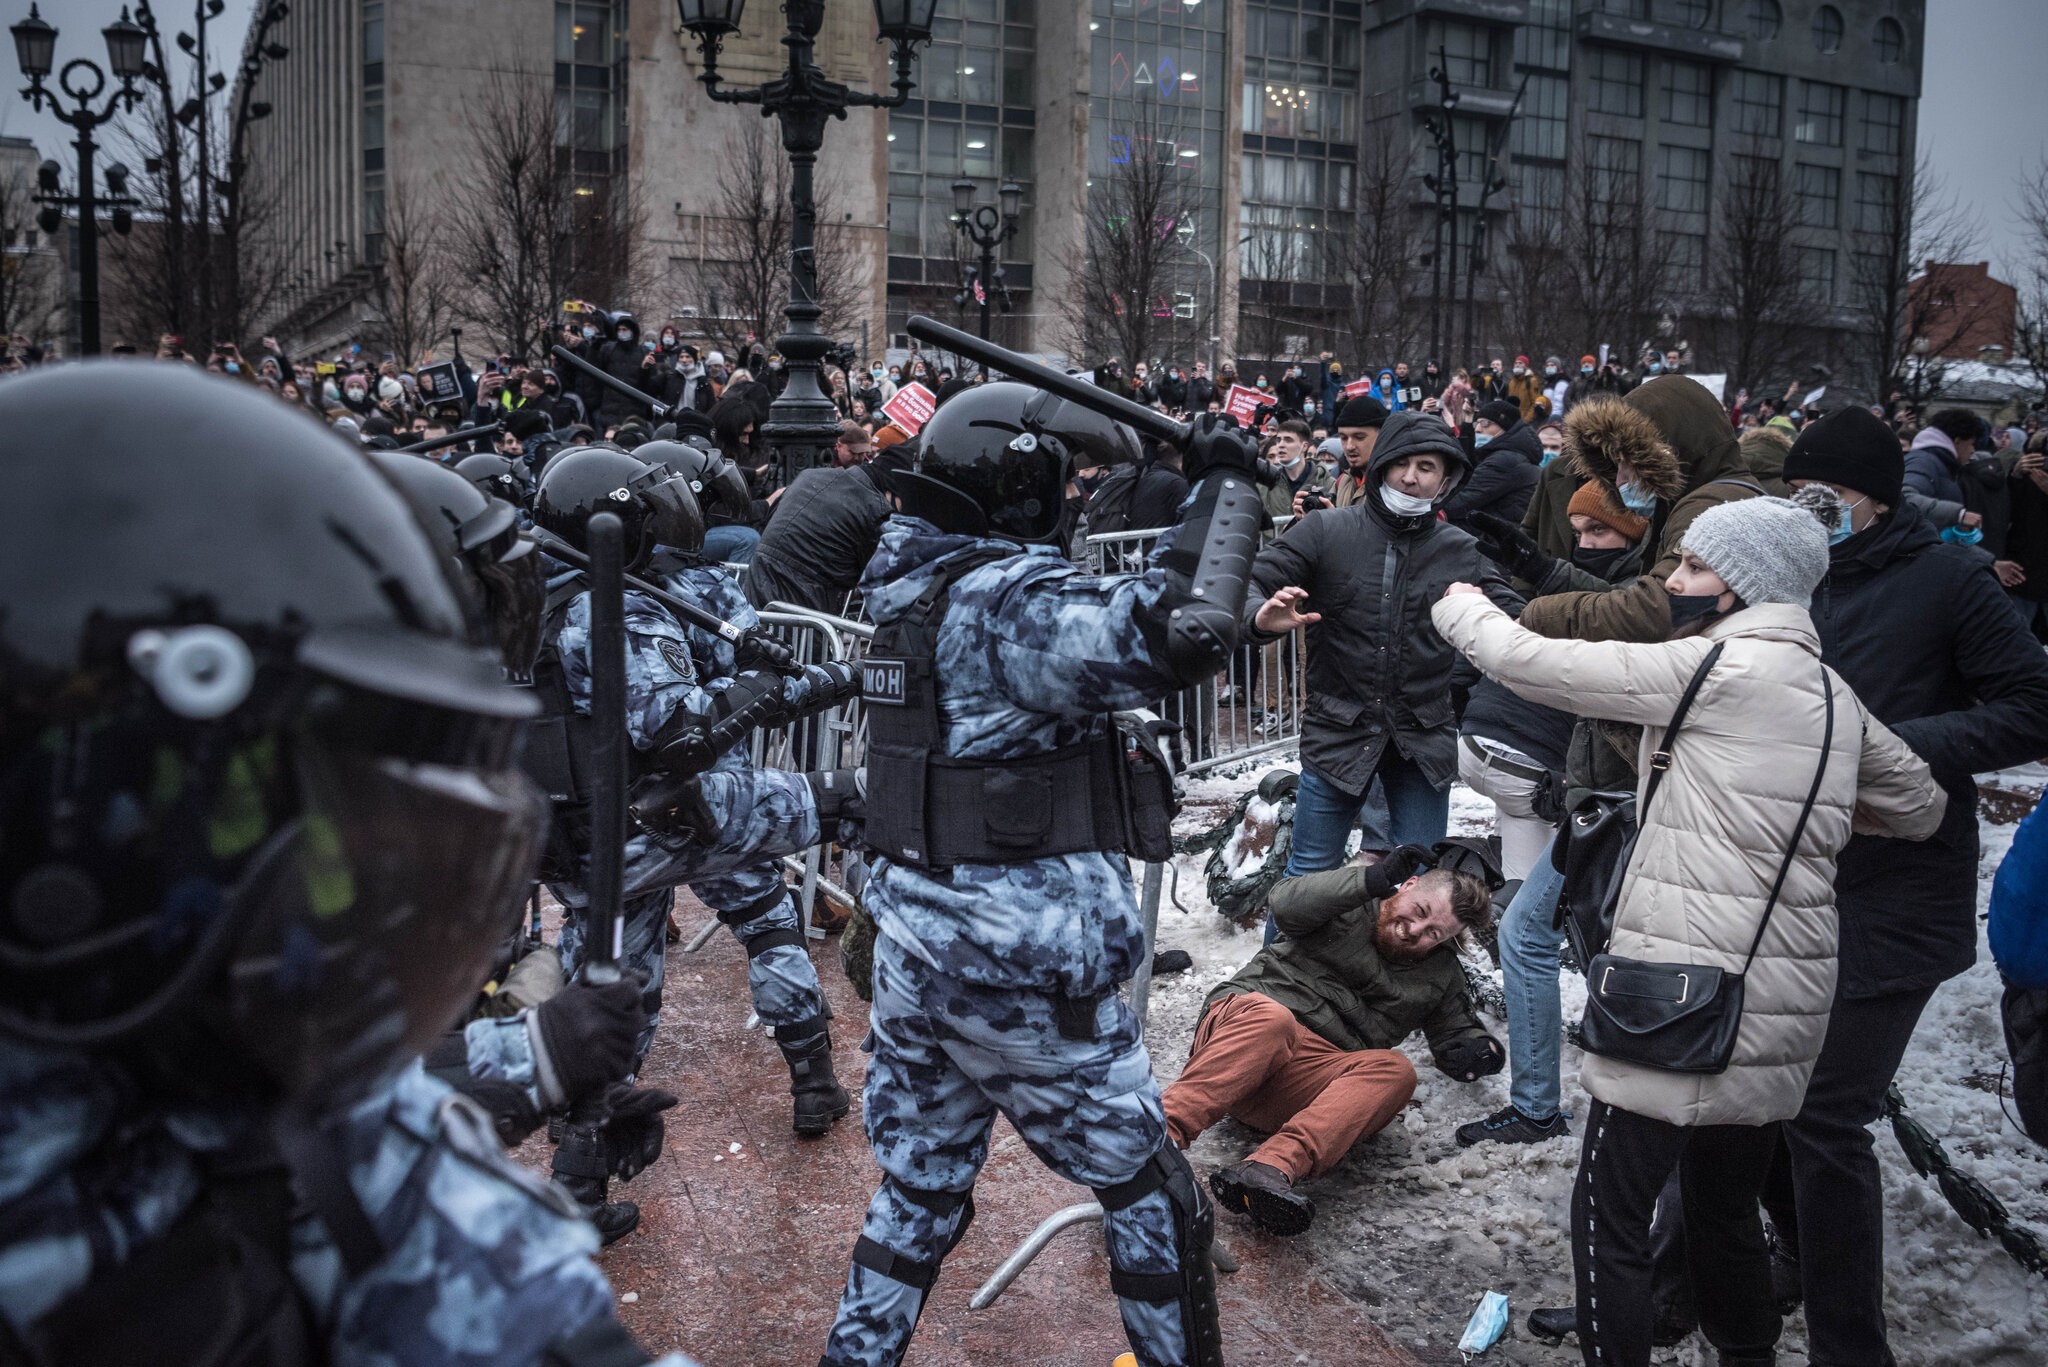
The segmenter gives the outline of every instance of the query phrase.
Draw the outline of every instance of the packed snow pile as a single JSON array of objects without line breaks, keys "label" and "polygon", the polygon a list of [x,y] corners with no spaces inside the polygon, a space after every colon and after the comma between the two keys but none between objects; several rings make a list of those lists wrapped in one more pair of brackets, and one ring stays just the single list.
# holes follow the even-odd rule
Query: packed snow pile
[{"label": "packed snow pile", "polygon": [[[1368,1307],[1387,1333],[1426,1363],[1456,1364],[1456,1342],[1474,1305],[1489,1288],[1507,1294],[1512,1306],[1511,1330],[1485,1361],[1560,1366],[1580,1360],[1575,1339],[1553,1347],[1528,1337],[1528,1310],[1572,1303],[1569,1199],[1579,1157],[1580,1133],[1541,1145],[1456,1147],[1452,1131],[1507,1104],[1507,1073],[1472,1084],[1453,1083],[1435,1069],[1419,1036],[1406,1046],[1421,1079],[1413,1104],[1388,1130],[1359,1144],[1339,1169],[1309,1188],[1320,1213],[1305,1240],[1326,1283]],[[1886,1122],[1873,1127],[1886,1182],[1888,1311],[1895,1355],[1916,1367],[2040,1364],[2048,1354],[2048,1279],[2028,1275],[1995,1242],[1977,1237],[1950,1208],[1936,1186],[1909,1168]],[[1897,1079],[1908,1111],[1942,1141],[1955,1164],[1985,1182],[2016,1220],[2048,1238],[2048,1150],[2034,1145],[2002,1114],[1997,1085],[2005,1051],[1998,1010],[2001,987],[1988,950],[1981,947],[1976,968],[1942,987],[1924,1017]],[[1188,915],[1163,902],[1158,944],[1190,952],[1195,968],[1154,984],[1147,1031],[1157,1073],[1164,1084],[1179,1074],[1204,997],[1259,950],[1260,929],[1240,930],[1209,907],[1197,853],[1176,860],[1175,887]],[[2031,765],[1984,781],[1998,819],[1983,823],[1980,907],[2018,818],[2048,786],[2048,769]],[[1208,778],[1194,786],[1182,827],[1189,832],[1212,824],[1272,766],[1268,762],[1235,779]],[[1189,1153],[1200,1173],[1241,1158],[1259,1139],[1252,1132],[1228,1120],[1201,1137]],[[1492,826],[1492,805],[1461,786],[1452,791],[1451,835],[1486,835]],[[1257,1258],[1266,1237],[1227,1215],[1217,1231],[1241,1259]],[[1697,1334],[1676,1348],[1657,1352],[1659,1363],[1711,1367],[1715,1354]],[[1563,1065],[1567,1109],[1583,1114],[1585,1095],[1576,1085],[1580,1052],[1566,1042]],[[1778,1346],[1787,1361],[1804,1360],[1804,1319],[1795,1311]],[[1565,975],[1565,1019],[1575,1020],[1584,1006],[1583,980]],[[1506,1043],[1505,1023],[1491,1019],[1488,1026]]]}]

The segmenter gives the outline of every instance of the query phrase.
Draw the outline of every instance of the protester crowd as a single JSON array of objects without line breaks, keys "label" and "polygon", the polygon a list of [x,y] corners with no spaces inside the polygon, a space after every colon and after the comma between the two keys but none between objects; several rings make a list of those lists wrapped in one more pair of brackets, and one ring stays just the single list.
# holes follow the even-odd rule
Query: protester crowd
[{"label": "protester crowd", "polygon": [[[1881,1192],[1869,1128],[1935,988],[1975,962],[1978,774],[2048,758],[2048,434],[2036,413],[2007,428],[1955,406],[1839,405],[1708,392],[1679,351],[1349,370],[1333,357],[1263,369],[1114,361],[1071,375],[1191,423],[1182,447],[933,357],[826,367],[841,425],[828,462],[784,480],[761,434],[786,372],[758,342],[726,355],[677,327],[586,307],[566,314],[548,354],[318,360],[161,338],[155,354],[233,383],[245,481],[314,479],[263,466],[283,404],[366,450],[473,579],[462,603],[385,588],[392,640],[443,613],[540,697],[571,793],[594,696],[586,532],[596,510],[628,522],[626,723],[639,786],[624,861],[623,986],[588,984],[591,850],[550,844],[541,874],[568,911],[549,986],[503,999],[439,1042],[405,1039],[512,1139],[554,1116],[555,1175],[608,1243],[639,1219],[609,1188],[655,1159],[669,1096],[632,1085],[658,1025],[672,889],[690,886],[747,951],[751,1001],[788,1064],[796,1132],[823,1135],[850,1110],[781,856],[836,839],[876,851],[869,1130],[881,1169],[825,1362],[894,1362],[966,1221],[992,1115],[1003,1108],[1049,1165],[1102,1198],[1123,1318],[1141,1363],[1220,1363],[1200,1185],[1178,1152],[1227,1114],[1267,1138],[1205,1181],[1217,1207],[1286,1237],[1313,1225],[1315,1184],[1413,1097],[1410,1037],[1454,1080],[1509,1073],[1509,1105],[1457,1124],[1458,1144],[1581,1143],[1571,1228],[1578,1303],[1531,1316],[1541,1335],[1576,1334],[1588,1363],[1638,1364],[1697,1328],[1729,1365],[1774,1362],[1781,1314],[1803,1301],[1815,1365],[1886,1363]],[[1207,999],[1185,1069],[1162,1094],[1117,987],[1140,951],[1123,857],[1148,848],[1136,823],[1109,808],[1102,714],[1214,681],[1247,653],[1300,676],[1306,693],[1288,849],[1258,952]],[[806,720],[878,686],[844,668],[778,666],[757,612],[772,602],[840,614],[855,593],[878,628],[872,657],[908,656],[903,712],[875,723],[876,769],[757,770],[724,736]],[[2048,938],[2036,816],[1992,913],[2022,1118],[2048,1144]],[[267,731],[221,759],[199,673],[182,693],[155,672],[163,632],[124,648],[180,722],[121,720],[209,781],[255,788]],[[80,907],[75,861],[146,819],[123,787],[86,836],[61,802],[16,919]],[[312,643],[249,668],[345,672],[352,690],[511,717],[456,681],[393,685],[381,646],[353,665],[318,650],[328,604],[307,600]],[[991,782],[1020,801],[1073,786],[1039,831],[889,804],[911,765],[918,786]],[[87,1275],[66,1263],[0,1274],[0,1314],[38,1345],[93,1342],[90,1323],[37,1319]],[[363,1335],[381,1284],[357,1268],[360,1208],[326,1191],[328,1291]],[[351,555],[408,564],[352,470],[325,466]],[[98,1198],[80,1190],[33,1212],[0,1188],[0,1242],[46,1228],[85,1247]],[[610,1323],[578,1236],[535,1225],[584,1326]],[[1563,967],[1588,975],[1583,1100],[1562,1087]],[[1161,537],[1144,576],[1082,575],[1083,534]],[[1492,949],[1503,979],[1505,1040],[1488,1033],[1457,954],[1471,940]],[[344,1143],[361,1174],[397,1162],[389,1117],[360,1110]],[[1447,839],[1454,779],[1496,805],[1494,841]],[[38,751],[9,780],[97,791],[99,770]],[[164,418],[214,433],[203,400],[174,379],[155,393]],[[68,1053],[16,1069],[34,1096],[74,1094]],[[56,375],[22,420],[77,425],[77,392]],[[409,1163],[441,1141],[424,1090],[405,1102]],[[65,1131],[82,1153],[111,1133],[113,1103]],[[394,1199],[367,1217],[385,1243],[412,1235]],[[603,1331],[568,1362],[627,1361]],[[315,719],[332,728],[365,714],[360,696]],[[977,485],[972,460],[1033,475]],[[133,1213],[144,1242],[183,1224]],[[933,412],[887,411],[914,384]],[[502,1199],[481,1177],[455,1203]],[[965,1062],[932,1023],[982,1049]],[[424,748],[417,717],[389,735]],[[207,825],[183,812],[172,847]]]}]

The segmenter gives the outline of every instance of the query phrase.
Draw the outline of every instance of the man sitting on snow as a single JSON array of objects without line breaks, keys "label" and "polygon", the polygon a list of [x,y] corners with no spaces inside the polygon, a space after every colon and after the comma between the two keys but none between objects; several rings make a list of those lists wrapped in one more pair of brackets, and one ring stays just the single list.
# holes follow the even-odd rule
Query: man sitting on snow
[{"label": "man sitting on snow", "polygon": [[1433,867],[1430,854],[1406,845],[1375,865],[1355,864],[1284,880],[1271,891],[1270,908],[1280,935],[1206,1001],[1186,1068],[1163,1096],[1169,1135],[1182,1148],[1226,1114],[1271,1136],[1246,1159],[1213,1173],[1209,1182],[1220,1204],[1276,1235],[1300,1234],[1313,1220],[1314,1203],[1295,1188],[1331,1170],[1358,1139],[1383,1129],[1410,1099],[1417,1083],[1414,1068],[1395,1047],[1414,1030],[1424,1031],[1439,1070],[1465,1082],[1500,1071],[1506,1053],[1474,1017],[1463,972],[1449,943],[1466,928],[1484,928],[1494,912],[1486,885],[1469,874]]}]

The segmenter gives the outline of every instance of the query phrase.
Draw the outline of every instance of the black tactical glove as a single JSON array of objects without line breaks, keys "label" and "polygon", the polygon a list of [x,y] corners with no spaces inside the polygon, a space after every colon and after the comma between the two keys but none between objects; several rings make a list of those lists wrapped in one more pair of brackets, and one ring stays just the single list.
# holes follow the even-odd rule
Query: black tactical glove
[{"label": "black tactical glove", "polygon": [[1490,513],[1476,512],[1468,519],[1481,552],[1516,578],[1533,585],[1541,584],[1551,573],[1555,564],[1554,558],[1540,551],[1535,541],[1517,524]]},{"label": "black tactical glove", "polygon": [[698,774],[657,773],[643,776],[632,783],[628,796],[628,817],[634,828],[662,841],[694,840],[702,850],[715,847],[722,832],[717,816],[703,796]]},{"label": "black tactical glove", "polygon": [[1468,1082],[1500,1072],[1506,1061],[1505,1051],[1497,1040],[1487,1034],[1477,1037],[1462,1037],[1451,1041],[1435,1052],[1436,1063],[1440,1070],[1455,1080]]},{"label": "black tactical glove", "polygon": [[[634,1065],[636,1040],[647,1019],[642,998],[644,983],[639,973],[627,973],[617,982],[602,986],[576,982],[535,1009],[536,1041],[545,1056],[545,1067],[537,1067],[544,1099],[552,1106],[572,1104],[594,1090],[624,1078]],[[551,1073],[560,1095],[551,1095],[545,1080]]]},{"label": "black tactical glove", "polygon": [[664,1091],[618,1082],[608,1088],[606,1102],[609,1118],[605,1127],[607,1163],[612,1174],[622,1181],[629,1181],[659,1158],[665,1134],[662,1113],[678,1104],[677,1096]]},{"label": "black tactical glove", "polygon": [[1239,426],[1231,414],[1205,414],[1193,418],[1189,439],[1183,458],[1183,472],[1191,484],[1199,482],[1203,476],[1213,471],[1232,471],[1253,478],[1258,458],[1255,437]]},{"label": "black tactical glove", "polygon": [[1367,870],[1366,879],[1368,895],[1378,898],[1385,898],[1409,879],[1434,867],[1435,860],[1431,852],[1419,846],[1410,844],[1398,847]]},{"label": "black tactical glove", "polygon": [[[861,674],[858,665],[845,661],[833,661],[810,667],[811,686],[802,710],[808,714],[859,697],[861,693]],[[817,676],[821,673],[825,676],[822,680]]]},{"label": "black tactical glove", "polygon": [[756,668],[765,669],[780,675],[791,677],[802,674],[804,667],[796,660],[794,650],[785,642],[766,634],[764,627],[745,630],[735,646],[735,661],[741,669]]}]

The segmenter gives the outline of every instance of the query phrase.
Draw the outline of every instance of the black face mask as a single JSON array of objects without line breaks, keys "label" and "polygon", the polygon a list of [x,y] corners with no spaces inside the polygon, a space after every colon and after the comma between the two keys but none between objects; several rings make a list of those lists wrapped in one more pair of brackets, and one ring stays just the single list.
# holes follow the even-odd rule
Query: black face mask
[{"label": "black face mask", "polygon": [[1613,548],[1575,548],[1570,556],[1574,566],[1611,583],[1613,569],[1625,557],[1632,553],[1635,547],[1627,545]]},{"label": "black face mask", "polygon": [[1719,594],[1711,595],[1670,595],[1669,601],[1674,631],[1696,623],[1704,623],[1721,615],[1718,605]]}]

